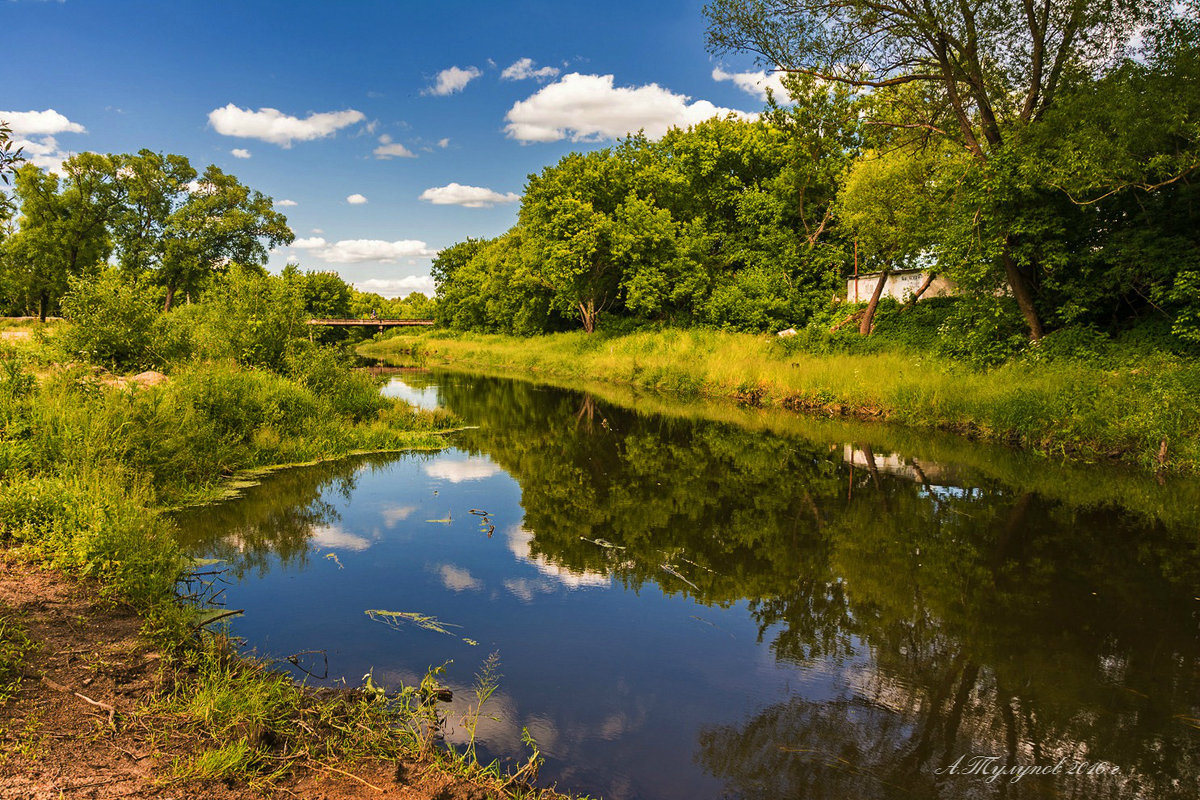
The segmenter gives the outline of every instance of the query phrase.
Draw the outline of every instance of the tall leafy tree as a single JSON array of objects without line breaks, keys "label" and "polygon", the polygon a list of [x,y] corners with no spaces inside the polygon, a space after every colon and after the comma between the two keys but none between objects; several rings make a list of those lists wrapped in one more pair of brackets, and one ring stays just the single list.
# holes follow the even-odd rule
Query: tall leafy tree
[{"label": "tall leafy tree", "polygon": [[84,152],[64,162],[62,179],[29,163],[17,171],[14,191],[20,204],[19,229],[6,244],[6,265],[12,283],[18,286],[27,307],[36,307],[39,317],[44,320],[66,290],[70,278],[98,268],[108,257],[112,248],[108,227],[124,199],[124,190],[116,180],[113,157]]},{"label": "tall leafy tree", "polygon": [[616,155],[607,149],[585,154],[570,154],[538,175],[531,176],[521,207],[520,219],[534,250],[534,270],[537,278],[553,295],[556,306],[565,313],[577,313],[586,333],[594,332],[600,314],[619,302],[623,272],[620,255],[632,253],[636,248],[628,239],[632,234],[623,223],[619,211],[627,201],[636,201],[631,160],[627,156],[637,145],[626,143]]},{"label": "tall leafy tree", "polygon": [[[1021,0],[966,0],[957,3],[911,2],[882,3],[854,0],[717,0],[705,7],[710,20],[709,45],[714,52],[749,51],[771,67],[880,92],[880,99],[895,104],[894,112],[873,121],[922,135],[931,133],[953,140],[983,164],[1019,130],[1042,119],[1055,103],[1065,84],[1114,61],[1139,24],[1169,11],[1169,0]],[[1034,295],[1040,265],[1031,260],[1022,261],[1018,230],[997,230],[996,256],[1034,339],[1044,332]],[[914,92],[890,92],[897,87],[913,87]]]},{"label": "tall leafy tree", "polygon": [[178,290],[191,291],[199,288],[206,279],[232,263],[265,266],[270,248],[291,243],[294,237],[285,216],[274,209],[271,198],[247,187],[215,166],[209,166],[198,180],[188,187],[187,197],[169,217],[166,222],[158,271],[159,281],[166,289],[165,309],[169,311]]},{"label": "tall leafy tree", "polygon": [[117,259],[124,270],[135,273],[160,270],[166,240],[171,234],[171,219],[189,196],[189,187],[198,175],[186,157],[175,155],[164,155],[143,149],[137,155],[122,155],[114,158],[115,179],[120,182],[125,192],[125,200],[111,227]]}]

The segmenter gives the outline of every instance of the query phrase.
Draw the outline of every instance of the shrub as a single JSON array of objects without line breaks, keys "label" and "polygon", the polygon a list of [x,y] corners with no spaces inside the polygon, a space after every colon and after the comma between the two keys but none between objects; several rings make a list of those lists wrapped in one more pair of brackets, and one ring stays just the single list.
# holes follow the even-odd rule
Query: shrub
[{"label": "shrub", "polygon": [[56,340],[68,356],[119,371],[145,369],[163,360],[154,353],[153,343],[160,301],[157,288],[140,283],[136,278],[125,277],[117,269],[109,268],[92,277],[73,278],[62,301],[63,315],[73,322]]},{"label": "shrub", "polygon": [[959,299],[938,330],[938,351],[976,367],[990,367],[1003,363],[1022,351],[1028,342],[1025,324],[1015,301],[1007,297],[966,297]]},{"label": "shrub", "polygon": [[352,370],[341,353],[331,348],[319,348],[300,357],[292,357],[289,361],[288,370],[290,375],[329,405],[335,413],[359,422],[376,417],[381,409],[387,406],[388,402],[380,393],[378,385],[369,375]]},{"label": "shrub", "polygon": [[1089,325],[1078,325],[1063,328],[1047,334],[1039,342],[1031,343],[1024,355],[1025,359],[1032,363],[1048,363],[1062,361],[1073,361],[1091,363],[1099,363],[1106,360],[1112,352],[1111,342],[1108,336]]}]

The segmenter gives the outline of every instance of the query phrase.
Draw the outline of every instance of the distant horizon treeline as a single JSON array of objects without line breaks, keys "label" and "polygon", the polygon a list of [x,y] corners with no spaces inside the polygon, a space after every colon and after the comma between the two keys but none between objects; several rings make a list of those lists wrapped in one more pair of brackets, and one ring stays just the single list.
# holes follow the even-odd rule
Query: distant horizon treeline
[{"label": "distant horizon treeline", "polygon": [[[526,335],[577,328],[619,330],[646,325],[703,326],[756,333],[845,318],[836,306],[851,273],[921,267],[953,279],[961,293],[945,321],[944,334],[980,329],[988,339],[1033,339],[1068,327],[1105,335],[1151,327],[1162,342],[1189,348],[1200,342],[1200,192],[1193,178],[1200,163],[1200,22],[1181,11],[1142,31],[1141,49],[1104,63],[1068,53],[1056,62],[1052,97],[1034,93],[1023,108],[1015,88],[1026,75],[974,71],[885,81],[825,80],[797,73],[784,77],[790,98],[772,98],[760,119],[717,118],[651,140],[639,134],[590,153],[572,153],[528,178],[516,225],[495,239],[468,239],[443,250],[433,263],[439,322],[450,329]],[[806,25],[808,4],[788,4],[791,23],[763,15],[718,17],[730,0],[709,10],[717,37],[721,25],[761,25],[787,45],[786,24]],[[989,99],[984,82],[1010,87],[1008,96]],[[720,49],[766,52],[740,39]]]}]

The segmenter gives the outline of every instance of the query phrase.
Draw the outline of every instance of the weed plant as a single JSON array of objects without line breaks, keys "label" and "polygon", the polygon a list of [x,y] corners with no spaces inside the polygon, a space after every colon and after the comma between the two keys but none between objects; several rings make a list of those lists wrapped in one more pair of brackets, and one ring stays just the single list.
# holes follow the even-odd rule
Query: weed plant
[{"label": "weed plant", "polygon": [[20,688],[24,672],[23,663],[25,656],[34,646],[23,627],[10,616],[0,616],[0,704],[5,703],[14,696]]}]

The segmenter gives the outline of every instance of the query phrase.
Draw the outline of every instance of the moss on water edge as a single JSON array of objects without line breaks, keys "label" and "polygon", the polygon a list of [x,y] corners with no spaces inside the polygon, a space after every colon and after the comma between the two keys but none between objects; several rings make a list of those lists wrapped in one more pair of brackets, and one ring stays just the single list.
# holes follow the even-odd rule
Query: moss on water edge
[{"label": "moss on water edge", "polygon": [[984,371],[926,353],[899,348],[868,353],[811,353],[799,351],[777,338],[702,330],[671,330],[617,335],[570,333],[527,338],[494,335],[430,333],[396,336],[360,345],[361,356],[410,364],[414,358],[457,367],[485,367],[537,377],[599,381],[691,397],[714,398],[823,415],[889,421],[916,428],[945,430],[974,439],[1019,446],[1049,456],[1084,461],[1123,462],[1154,471],[1200,473],[1200,363],[1166,354],[1134,364],[1100,364],[1062,359],[1048,362],[1016,361]]}]

